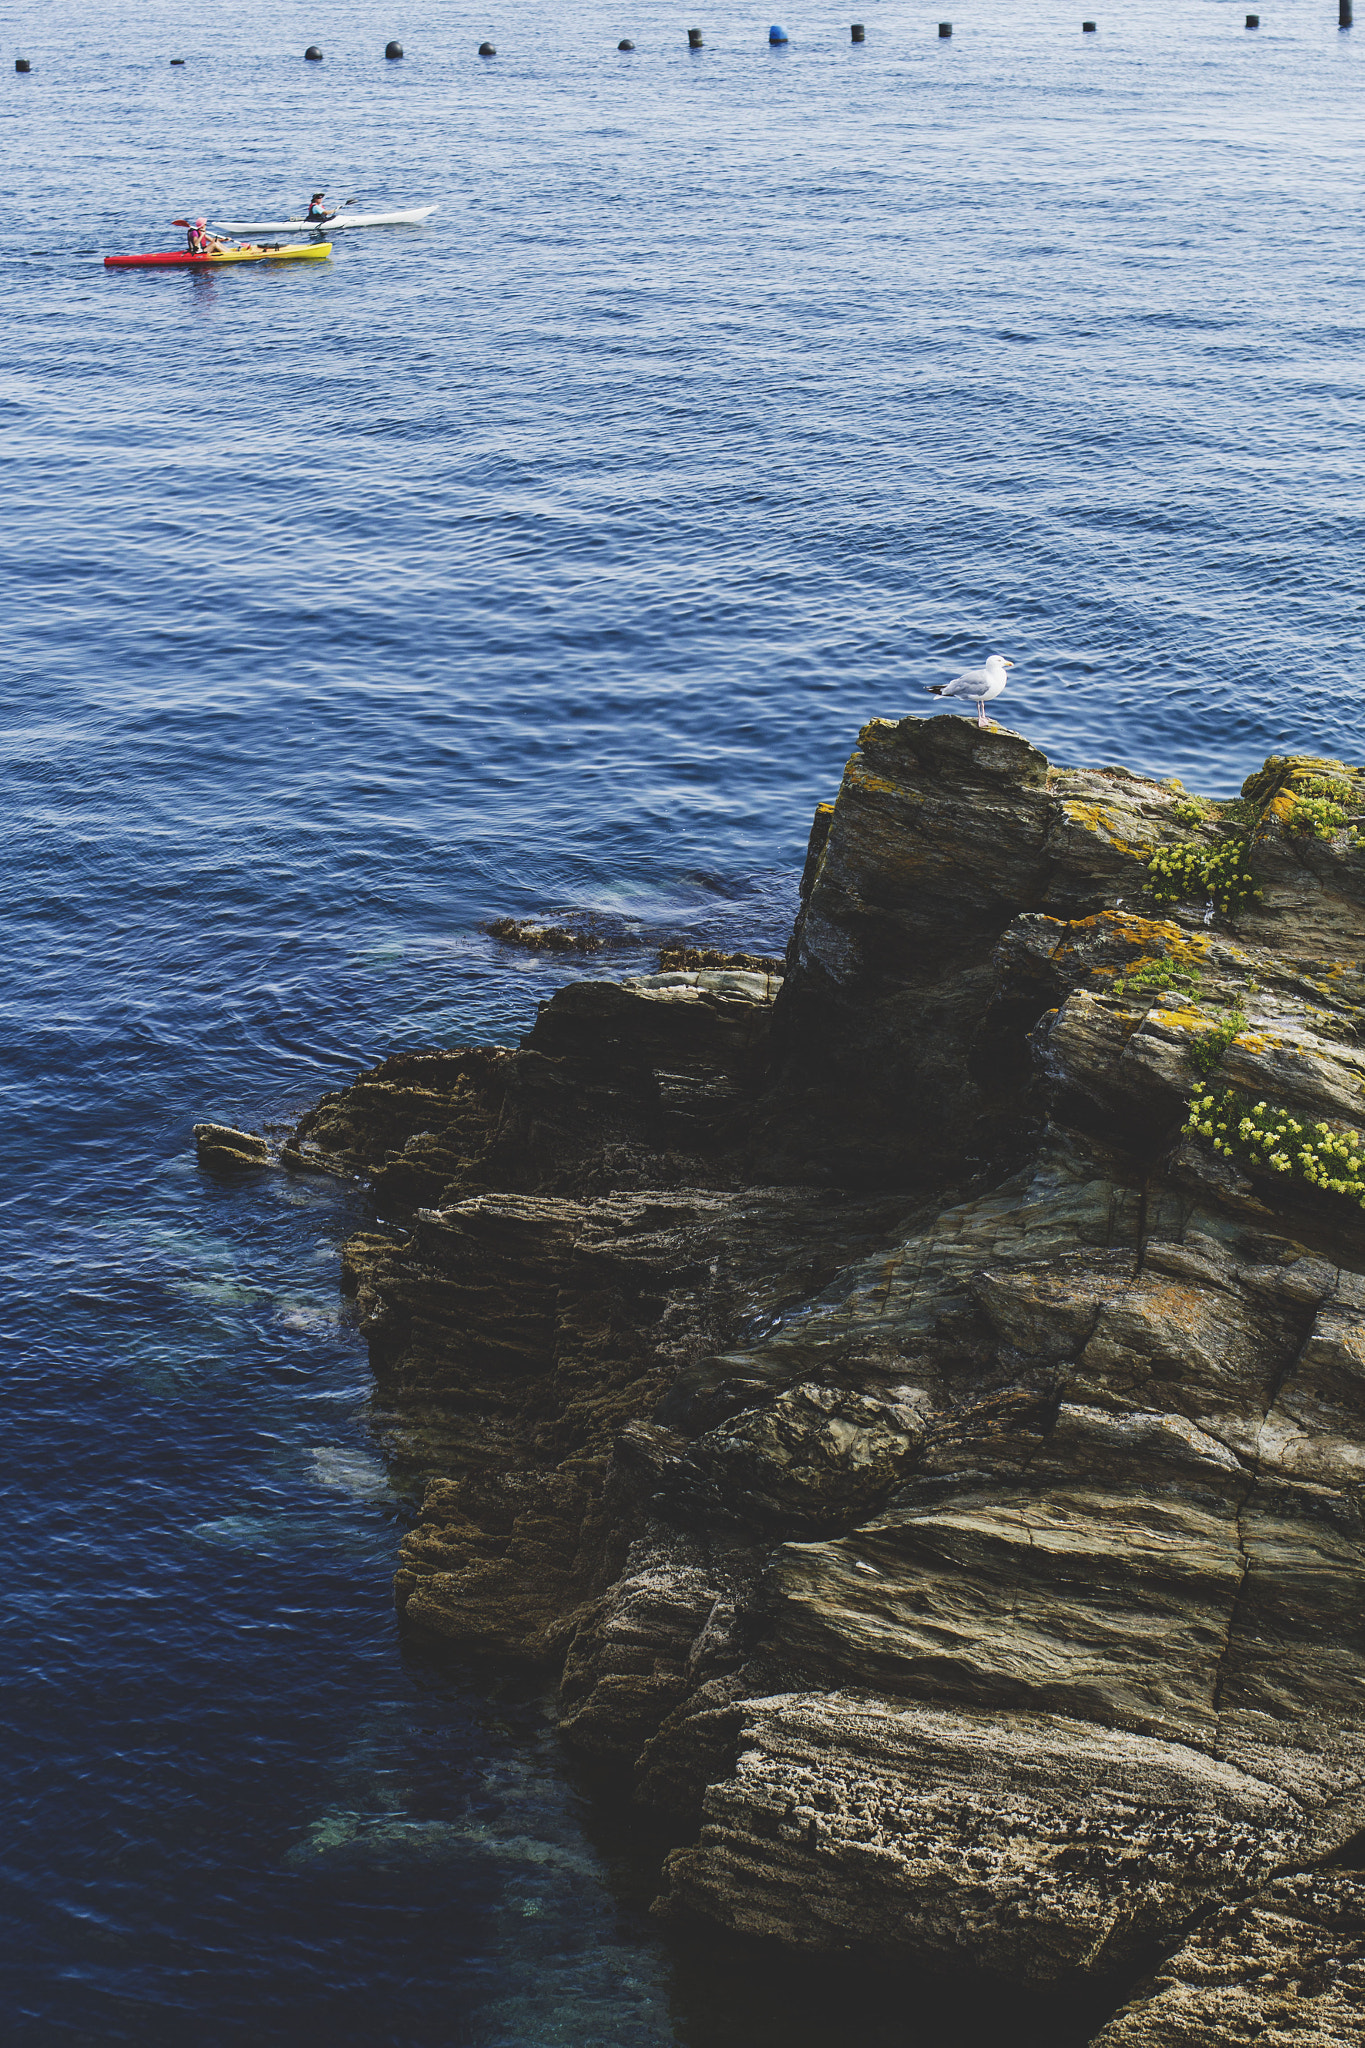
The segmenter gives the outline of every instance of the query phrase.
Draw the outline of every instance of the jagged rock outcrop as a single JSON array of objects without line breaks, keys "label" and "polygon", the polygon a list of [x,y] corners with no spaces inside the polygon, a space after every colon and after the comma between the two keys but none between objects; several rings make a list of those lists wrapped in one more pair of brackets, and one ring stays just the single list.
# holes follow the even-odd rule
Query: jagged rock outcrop
[{"label": "jagged rock outcrop", "polygon": [[305,1118],[284,1157],[297,1166],[368,1174],[390,1231],[356,1239],[346,1269],[376,1366],[378,1416],[395,1455],[437,1470],[397,1578],[408,1621],[471,1646],[559,1659],[565,1737],[630,1774],[637,1798],[678,1830],[659,1907],[813,1948],[862,1948],[1034,1982],[1153,1972],[1101,2037],[1108,2048],[1221,2039],[1358,2038],[1365,1920],[1352,1858],[1365,1824],[1365,856],[1351,830],[1356,774],[1333,762],[1271,761],[1224,807],[1121,770],[1058,771],[1017,735],[950,717],[866,727],[835,803],[817,816],[785,977],[722,966],[570,985],[548,1003],[520,1050],[431,1052],[390,1059]]}]

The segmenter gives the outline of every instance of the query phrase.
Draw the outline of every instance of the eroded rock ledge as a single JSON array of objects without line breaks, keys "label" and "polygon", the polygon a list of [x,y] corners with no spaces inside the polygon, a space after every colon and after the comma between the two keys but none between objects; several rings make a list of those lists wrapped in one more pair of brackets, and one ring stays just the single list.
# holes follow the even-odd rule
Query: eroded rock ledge
[{"label": "eroded rock ledge", "polygon": [[[409,1622],[475,1648],[558,1660],[565,1737],[630,1775],[637,1799],[677,1827],[659,1906],[813,1948],[859,1948],[1038,1982],[1127,1971],[1134,1998],[1098,2037],[1105,2046],[1361,2039],[1365,2020],[1365,1218],[1357,1201],[1184,1130],[1192,1092],[1227,1088],[1348,1134],[1365,1122],[1365,852],[1332,820],[1304,832],[1296,798],[1324,763],[1272,762],[1223,810],[1122,770],[1058,771],[1016,734],[940,717],[867,726],[833,805],[818,814],[785,976],[712,967],[562,988],[518,1051],[444,1050],[391,1058],[306,1116],[283,1154],[293,1166],[368,1175],[388,1230],[353,1240],[345,1268],[374,1357],[378,1413],[395,1455],[436,1471],[396,1583]],[[1147,857],[1160,848],[1213,848],[1234,827],[1261,895],[1227,916],[1201,901],[1154,910]]]}]

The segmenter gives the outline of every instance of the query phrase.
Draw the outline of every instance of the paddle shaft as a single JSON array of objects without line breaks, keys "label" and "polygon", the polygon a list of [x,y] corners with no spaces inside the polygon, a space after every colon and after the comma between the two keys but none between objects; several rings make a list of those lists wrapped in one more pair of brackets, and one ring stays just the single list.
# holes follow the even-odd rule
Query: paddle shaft
[{"label": "paddle shaft", "polygon": [[[186,218],[174,217],[170,224],[188,229],[194,226],[194,222]],[[346,207],[355,205],[357,201],[353,198],[341,203],[343,205],[326,216],[328,220],[336,217],[336,213]],[[290,224],[302,226],[306,225],[313,226],[325,225],[325,221],[309,221],[306,216],[300,222]]]}]

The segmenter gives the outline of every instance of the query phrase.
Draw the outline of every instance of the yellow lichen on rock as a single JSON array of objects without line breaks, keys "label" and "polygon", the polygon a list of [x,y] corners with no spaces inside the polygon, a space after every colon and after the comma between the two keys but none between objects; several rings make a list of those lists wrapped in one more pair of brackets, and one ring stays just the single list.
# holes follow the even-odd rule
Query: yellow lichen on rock
[{"label": "yellow lichen on rock", "polygon": [[1187,1005],[1177,1008],[1158,1007],[1154,1009],[1154,1021],[1173,1031],[1191,1031],[1201,1033],[1208,1029],[1210,1020],[1205,1012],[1193,1006]]},{"label": "yellow lichen on rock", "polygon": [[1074,799],[1063,799],[1062,807],[1071,822],[1096,835],[1103,834],[1115,849],[1136,859],[1142,858],[1144,850],[1121,836],[1112,817],[1102,804]]},{"label": "yellow lichen on rock", "polygon": [[892,797],[900,801],[922,802],[923,798],[903,782],[893,780],[870,770],[864,761],[850,765],[847,780],[850,786],[873,793]]},{"label": "yellow lichen on rock", "polygon": [[1104,912],[1103,917],[1132,942],[1141,946],[1145,954],[1154,955],[1160,952],[1173,963],[1190,967],[1200,965],[1208,958],[1212,943],[1207,936],[1187,932],[1174,921],[1147,918],[1116,910]]}]

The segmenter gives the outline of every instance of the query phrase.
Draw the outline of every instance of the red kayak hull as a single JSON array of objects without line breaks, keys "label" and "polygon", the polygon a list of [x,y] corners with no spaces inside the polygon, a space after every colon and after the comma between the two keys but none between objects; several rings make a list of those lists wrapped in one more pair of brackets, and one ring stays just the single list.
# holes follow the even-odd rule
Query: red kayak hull
[{"label": "red kayak hull", "polygon": [[184,250],[156,253],[106,256],[104,262],[106,267],[175,266],[193,267],[206,265],[210,257]]},{"label": "red kayak hull", "polygon": [[211,267],[247,261],[324,260],[331,254],[331,243],[288,245],[268,249],[222,250],[203,255],[182,250],[155,253],[105,256],[104,267]]}]

